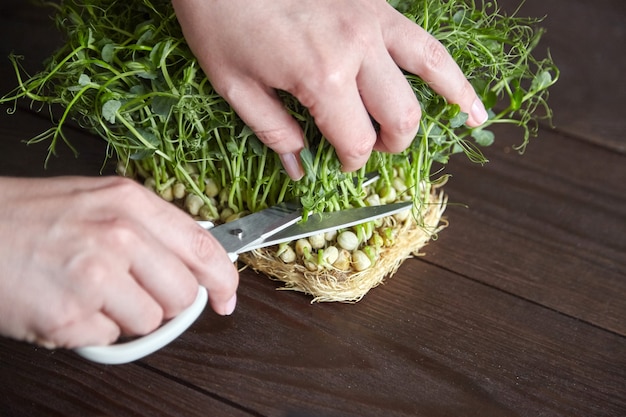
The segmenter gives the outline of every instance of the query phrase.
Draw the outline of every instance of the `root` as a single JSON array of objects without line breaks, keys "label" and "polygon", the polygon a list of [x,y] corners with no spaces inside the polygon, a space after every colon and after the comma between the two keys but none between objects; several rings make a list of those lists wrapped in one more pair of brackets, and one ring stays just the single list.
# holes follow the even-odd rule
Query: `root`
[{"label": "root", "polygon": [[334,269],[328,269],[312,272],[304,266],[297,263],[286,264],[274,256],[275,248],[265,248],[242,254],[239,259],[256,271],[267,275],[272,279],[283,282],[285,286],[278,289],[303,292],[312,296],[312,302],[358,302],[373,288],[379,285],[392,276],[406,259],[419,255],[421,250],[436,234],[447,226],[447,221],[442,217],[446,207],[447,198],[443,192],[435,192],[430,196],[430,200],[420,217],[422,224],[418,224],[412,217],[405,222],[396,224],[397,238],[393,245],[383,249],[378,260],[372,267],[360,272],[347,272]]}]

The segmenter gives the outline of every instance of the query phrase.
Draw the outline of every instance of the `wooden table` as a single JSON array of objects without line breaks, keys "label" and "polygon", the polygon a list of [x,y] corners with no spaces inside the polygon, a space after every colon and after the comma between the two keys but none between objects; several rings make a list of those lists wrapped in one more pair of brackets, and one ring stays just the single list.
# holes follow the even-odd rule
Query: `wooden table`
[{"label": "wooden table", "polygon": [[[242,273],[238,308],[232,317],[222,318],[207,311],[182,337],[163,350],[139,362],[118,366],[101,366],[86,361],[67,351],[50,351],[0,337],[0,416],[582,416],[626,416],[626,170],[625,73],[626,13],[623,0],[528,0],[520,13],[547,16],[545,42],[563,73],[551,96],[556,128],[544,126],[523,157],[511,150],[521,140],[518,129],[498,129],[496,144],[485,151],[490,162],[482,168],[456,157],[447,168],[453,176],[446,188],[453,203],[446,211],[451,226],[424,250],[425,256],[407,261],[395,276],[356,304],[311,304],[303,294],[275,290],[279,284],[247,270]],[[76,130],[70,134],[82,153],[77,160],[68,151],[51,160],[47,171],[41,168],[46,145],[27,147],[21,142],[49,126],[45,118],[21,107],[15,116],[0,112],[0,175],[33,176],[69,174],[100,175],[104,148],[100,141]],[[1,57],[13,50],[27,56],[26,65],[34,69],[59,41],[47,18],[23,0],[5,0],[0,7]],[[0,85],[3,94],[16,83],[7,60],[0,60]],[[516,2],[501,0],[503,5],[511,6]]]}]

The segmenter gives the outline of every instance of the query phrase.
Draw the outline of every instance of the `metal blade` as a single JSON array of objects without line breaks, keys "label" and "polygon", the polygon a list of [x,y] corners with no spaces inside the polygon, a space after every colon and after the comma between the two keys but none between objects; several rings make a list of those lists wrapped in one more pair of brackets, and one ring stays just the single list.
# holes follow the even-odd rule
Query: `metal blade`
[{"label": "metal blade", "polygon": [[[220,243],[228,253],[237,254],[256,248],[268,246],[274,243],[263,243],[272,236],[302,219],[302,205],[296,201],[289,201],[251,214],[234,221],[215,227],[208,221],[204,226]],[[368,221],[368,214],[364,212],[345,218],[351,221],[351,225]],[[379,179],[379,175],[376,171],[365,175],[362,185],[367,186]],[[347,227],[344,220],[339,221],[335,227],[331,216],[327,230],[333,230],[343,226]],[[308,236],[319,233],[318,228],[305,235]],[[315,219],[314,215],[305,224],[311,224]],[[292,240],[286,238],[280,242]],[[383,214],[377,217],[385,216]]]},{"label": "metal blade", "polygon": [[262,241],[269,236],[290,226],[299,221],[302,217],[301,207],[298,203],[292,202],[285,202],[280,204],[251,214],[234,221],[217,226],[209,230],[209,231],[229,253],[237,254],[245,251],[243,248],[258,241]]},{"label": "metal blade", "polygon": [[239,253],[246,252],[251,250],[291,241],[310,236],[356,225],[380,218],[388,216],[410,209],[413,203],[410,201],[406,202],[356,208],[327,213],[314,214],[309,217],[306,222],[298,223],[291,225],[283,230],[258,241],[252,243],[242,248]]}]

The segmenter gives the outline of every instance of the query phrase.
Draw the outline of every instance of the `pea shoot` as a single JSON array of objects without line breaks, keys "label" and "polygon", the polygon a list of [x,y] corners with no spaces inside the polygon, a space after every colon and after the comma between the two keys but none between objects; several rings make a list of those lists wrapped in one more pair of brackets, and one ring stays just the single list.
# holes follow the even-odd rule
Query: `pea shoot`
[{"label": "pea shoot", "polygon": [[[342,232],[339,241],[349,239],[348,248],[334,240],[317,242],[304,248],[280,246],[274,259],[306,261],[309,271],[331,270],[335,284],[351,262],[356,271],[368,270],[381,261],[385,249],[397,244],[399,227],[409,222],[426,230],[427,241],[438,227],[440,217],[425,219],[433,205],[445,206],[445,200],[436,191],[447,179],[434,164],[445,165],[452,154],[463,153],[473,162],[486,163],[480,148],[492,144],[495,139],[489,127],[496,124],[511,124],[520,127],[523,136],[518,148],[522,152],[531,137],[536,135],[540,119],[551,119],[551,110],[547,103],[548,91],[560,75],[550,56],[539,60],[532,55],[544,31],[537,27],[542,20],[503,14],[495,1],[457,0],[389,0],[392,5],[442,42],[454,58],[489,110],[489,120],[479,128],[466,127],[467,114],[432,91],[428,85],[413,74],[405,74],[423,109],[419,132],[410,147],[400,154],[373,153],[366,166],[356,173],[340,173],[340,164],[331,145],[324,139],[306,108],[288,93],[280,92],[286,109],[301,124],[307,143],[300,157],[307,175],[296,183],[285,172],[277,155],[264,146],[212,87],[186,43],[169,0],[68,0],[48,4],[54,9],[57,26],[66,36],[65,44],[50,57],[41,73],[26,77],[17,55],[10,56],[20,85],[0,101],[4,103],[24,98],[50,107],[54,126],[29,141],[49,143],[50,156],[61,142],[73,147],[62,127],[72,122],[104,138],[110,149],[105,157],[116,159],[119,173],[142,181],[165,199],[176,203],[195,216],[209,220],[226,221],[289,199],[300,198],[306,213],[339,210],[351,207],[405,200],[414,201],[413,215]],[[378,171],[382,179],[368,188],[362,186],[366,172]],[[359,299],[363,292],[356,296],[343,293],[330,299]],[[296,289],[314,293],[315,289],[288,284]],[[359,259],[354,262],[345,257],[351,253]],[[398,266],[391,265],[381,275]]]}]

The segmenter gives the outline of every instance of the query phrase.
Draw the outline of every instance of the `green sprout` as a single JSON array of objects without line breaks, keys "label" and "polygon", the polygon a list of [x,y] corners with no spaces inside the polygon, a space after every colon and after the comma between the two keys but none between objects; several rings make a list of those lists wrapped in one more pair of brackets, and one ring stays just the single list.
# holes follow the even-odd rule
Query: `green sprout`
[{"label": "green sprout", "polygon": [[[61,141],[73,147],[63,128],[70,121],[100,136],[110,146],[105,158],[115,158],[125,173],[138,177],[150,178],[156,191],[162,193],[175,184],[182,184],[187,192],[198,196],[207,207],[203,215],[213,219],[226,207],[233,213],[253,212],[288,199],[299,198],[307,212],[331,211],[363,205],[364,192],[361,186],[367,172],[376,171],[382,176],[377,187],[389,187],[395,179],[401,178],[419,213],[420,206],[427,203],[431,187],[443,179],[434,170],[434,163],[446,164],[452,154],[464,152],[471,161],[486,162],[480,148],[492,144],[495,135],[487,128],[495,124],[514,124],[523,130],[520,152],[536,133],[539,119],[551,119],[551,111],[547,104],[548,90],[557,80],[559,73],[551,58],[536,59],[532,54],[543,32],[535,26],[542,20],[502,14],[495,1],[452,0],[394,0],[391,4],[442,42],[470,81],[489,110],[490,118],[482,127],[472,129],[464,125],[468,115],[435,93],[417,76],[405,74],[421,105],[423,113],[419,131],[411,146],[400,154],[373,153],[366,166],[355,173],[341,173],[339,161],[333,148],[320,132],[307,110],[291,95],[281,92],[285,107],[304,129],[307,146],[300,156],[307,175],[296,183],[285,174],[277,155],[267,148],[213,89],[185,41],[169,0],[66,0],[47,4],[54,9],[57,26],[66,36],[65,44],[49,58],[43,71],[27,78],[20,65],[20,56],[10,56],[20,85],[0,102],[8,102],[23,98],[49,106],[53,126],[29,142],[48,142],[51,156]],[[208,183],[217,184],[220,193],[216,196],[207,190]]]}]

